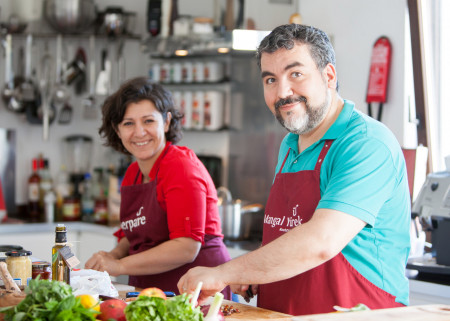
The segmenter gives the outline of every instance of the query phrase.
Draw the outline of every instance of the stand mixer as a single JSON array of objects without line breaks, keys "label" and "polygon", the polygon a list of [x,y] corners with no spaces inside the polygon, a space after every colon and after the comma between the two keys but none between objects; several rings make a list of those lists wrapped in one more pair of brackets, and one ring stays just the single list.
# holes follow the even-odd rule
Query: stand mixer
[{"label": "stand mixer", "polygon": [[92,155],[92,138],[88,136],[82,135],[71,135],[64,138],[65,145],[66,165],[70,175],[70,180],[73,185],[74,189],[74,195],[80,197],[80,192],[79,187],[83,180],[86,173],[90,171],[90,166]]}]

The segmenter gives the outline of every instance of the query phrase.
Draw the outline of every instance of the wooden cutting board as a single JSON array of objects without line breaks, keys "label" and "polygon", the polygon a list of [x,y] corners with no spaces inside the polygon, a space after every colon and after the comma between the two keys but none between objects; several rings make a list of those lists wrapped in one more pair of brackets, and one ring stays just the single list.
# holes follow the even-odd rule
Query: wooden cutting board
[{"label": "wooden cutting board", "polygon": [[230,305],[234,308],[241,310],[239,313],[233,313],[232,315],[224,317],[226,321],[243,320],[261,320],[284,321],[292,320],[292,316],[290,315],[277,312],[260,308],[255,307],[245,304],[237,303],[232,301],[224,300],[222,306],[226,305]]},{"label": "wooden cutting board", "polygon": [[450,320],[450,305],[421,305],[417,306],[413,306],[397,308],[373,310],[372,311],[350,312],[336,313],[320,314],[294,317],[293,316],[292,321],[362,321],[360,320],[369,321],[396,321],[400,320],[417,321],[446,321]]}]

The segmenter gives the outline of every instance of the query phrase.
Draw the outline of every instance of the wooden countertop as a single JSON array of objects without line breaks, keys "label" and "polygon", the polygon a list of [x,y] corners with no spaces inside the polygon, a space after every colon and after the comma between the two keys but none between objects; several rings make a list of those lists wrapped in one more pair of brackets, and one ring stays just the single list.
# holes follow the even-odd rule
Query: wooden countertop
[{"label": "wooden countertop", "polygon": [[[247,321],[256,320],[261,320],[284,321],[291,321],[293,316],[281,313],[252,306],[227,300],[224,300],[222,305],[231,305],[235,308],[239,309],[240,313],[234,313],[231,315],[225,317],[226,321],[249,320]],[[139,291],[142,289],[125,286],[116,283],[114,284],[118,289],[119,297],[124,298],[127,292],[134,291]],[[125,290],[124,287],[129,287]]]},{"label": "wooden countertop", "polygon": [[[231,305],[241,311],[225,317],[225,321],[244,321],[261,320],[284,321],[376,321],[396,321],[400,320],[417,321],[450,321],[450,305],[435,304],[411,306],[398,308],[384,309],[356,312],[330,313],[300,316],[294,316],[252,306],[227,300],[223,300],[223,305]],[[119,297],[125,297],[126,292],[135,290],[132,286],[126,289],[118,287]],[[135,289],[136,292],[141,289]]]}]

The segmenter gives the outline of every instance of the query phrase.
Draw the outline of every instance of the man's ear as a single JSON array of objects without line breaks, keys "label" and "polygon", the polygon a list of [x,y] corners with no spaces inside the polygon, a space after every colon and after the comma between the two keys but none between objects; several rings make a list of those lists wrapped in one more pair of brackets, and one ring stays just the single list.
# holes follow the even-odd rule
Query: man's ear
[{"label": "man's ear", "polygon": [[328,63],[326,67],[324,69],[324,76],[328,84],[328,87],[334,89],[338,88],[337,87],[337,74],[336,69],[334,65],[330,63]]}]

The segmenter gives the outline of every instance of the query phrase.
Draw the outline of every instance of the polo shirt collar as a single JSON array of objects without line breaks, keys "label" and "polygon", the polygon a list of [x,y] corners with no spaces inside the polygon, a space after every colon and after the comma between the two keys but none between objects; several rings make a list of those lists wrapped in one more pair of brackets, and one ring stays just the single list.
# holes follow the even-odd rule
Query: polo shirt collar
[{"label": "polo shirt collar", "polygon": [[[342,110],[335,122],[331,126],[320,140],[310,146],[308,149],[315,147],[319,143],[324,140],[333,140],[339,137],[346,129],[349,122],[355,106],[354,102],[344,99],[344,105]],[[286,139],[286,143],[291,150],[298,154],[298,145],[299,135],[292,133],[288,133]]]}]

